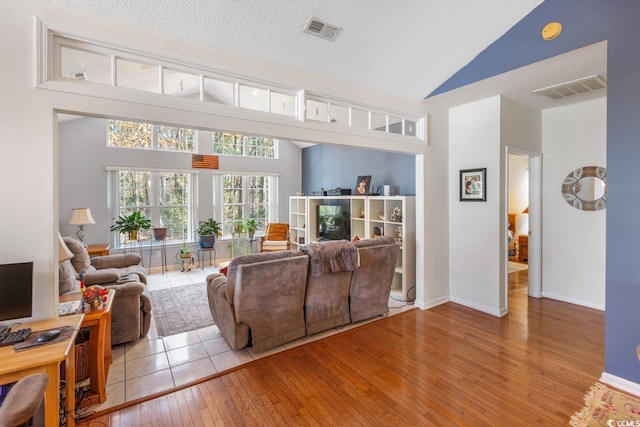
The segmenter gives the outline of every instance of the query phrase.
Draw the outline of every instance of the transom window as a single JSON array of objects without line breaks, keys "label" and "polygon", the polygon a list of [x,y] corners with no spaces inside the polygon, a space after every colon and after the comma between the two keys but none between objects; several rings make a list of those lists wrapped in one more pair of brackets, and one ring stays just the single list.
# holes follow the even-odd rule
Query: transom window
[{"label": "transom window", "polygon": [[264,137],[237,135],[226,133],[212,132],[212,149],[214,154],[255,157],[270,158],[277,158],[277,140]]},{"label": "transom window", "polygon": [[111,147],[145,149],[153,149],[166,151],[189,152],[194,152],[196,148],[196,130],[166,126],[158,126],[147,123],[143,123],[113,120],[107,120],[108,132],[108,145]]},{"label": "transom window", "polygon": [[271,189],[276,185],[274,182],[277,177],[260,175],[234,175],[222,175],[223,215],[223,228],[225,235],[230,236],[235,232],[236,225],[241,224],[248,219],[256,219],[259,226],[258,230],[264,230],[266,225],[269,221],[270,204],[272,197],[272,193]]},{"label": "transom window", "polygon": [[[164,172],[129,170],[116,171],[117,175],[117,197],[113,198],[117,201],[116,215],[127,216],[135,211],[139,211],[151,220],[153,225],[167,228],[167,241],[190,241],[192,226],[192,174],[184,172]],[[120,234],[116,239],[116,246],[122,246],[129,242],[126,234]],[[148,234],[138,237],[138,241],[148,238]]]}]

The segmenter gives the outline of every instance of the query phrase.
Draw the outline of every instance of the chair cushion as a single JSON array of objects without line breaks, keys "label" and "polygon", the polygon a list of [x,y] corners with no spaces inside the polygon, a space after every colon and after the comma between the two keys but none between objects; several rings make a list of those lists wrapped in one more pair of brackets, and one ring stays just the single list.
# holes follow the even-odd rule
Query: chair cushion
[{"label": "chair cushion", "polygon": [[74,255],[71,262],[76,271],[82,270],[86,270],[90,263],[90,257],[83,243],[75,237],[69,236],[65,236],[63,239],[65,244],[71,251]]},{"label": "chair cushion", "polygon": [[284,246],[286,249],[287,244],[287,242],[286,240],[274,241],[270,240],[266,240],[263,242],[263,246]]}]

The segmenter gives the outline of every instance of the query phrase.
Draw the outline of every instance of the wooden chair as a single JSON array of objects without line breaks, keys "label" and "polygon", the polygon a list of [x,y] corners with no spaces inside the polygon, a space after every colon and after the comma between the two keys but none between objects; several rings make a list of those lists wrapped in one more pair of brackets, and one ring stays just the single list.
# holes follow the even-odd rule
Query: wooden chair
[{"label": "wooden chair", "polygon": [[260,252],[272,252],[286,250],[290,250],[289,231],[289,224],[283,223],[268,223],[266,229],[266,233],[261,239],[261,243]]},{"label": "wooden chair", "polygon": [[22,378],[12,387],[4,401],[0,407],[0,426],[5,426],[10,427],[28,425],[29,420],[35,415],[37,410],[44,400],[44,393],[50,377],[46,374],[34,374]]}]

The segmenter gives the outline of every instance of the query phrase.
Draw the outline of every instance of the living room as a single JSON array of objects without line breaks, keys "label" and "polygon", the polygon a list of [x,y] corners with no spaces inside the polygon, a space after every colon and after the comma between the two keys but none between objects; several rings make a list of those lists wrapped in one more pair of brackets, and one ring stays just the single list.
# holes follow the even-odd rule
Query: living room
[{"label": "living room", "polygon": [[[15,39],[17,43],[6,47],[8,57],[17,58],[5,82],[5,93],[14,95],[2,107],[3,115],[10,124],[6,140],[17,141],[4,155],[5,179],[21,176],[21,187],[8,189],[9,198],[21,204],[20,212],[6,212],[4,252],[15,254],[30,254],[35,263],[38,299],[34,307],[38,317],[53,316],[56,299],[55,231],[65,220],[58,206],[58,189],[56,112],[89,114],[93,116],[123,118],[145,122],[176,124],[201,129],[233,129],[238,132],[255,135],[281,135],[290,139],[385,149],[416,154],[416,185],[418,234],[420,265],[418,299],[424,304],[447,300],[450,292],[450,274],[458,269],[465,260],[450,251],[448,206],[455,193],[450,191],[447,183],[455,181],[458,165],[448,164],[448,111],[430,111],[430,135],[428,147],[417,148],[381,135],[370,139],[361,135],[334,134],[316,126],[271,124],[245,118],[186,111],[167,104],[150,105],[146,100],[124,100],[111,96],[97,97],[97,93],[62,93],[52,84],[49,90],[33,88],[33,62],[27,53],[32,49],[32,28],[27,24],[35,15],[70,33],[79,32],[100,40],[104,35],[94,29],[108,27],[111,39],[122,44],[134,39],[139,49],[156,52],[168,51],[194,53],[196,57],[223,57],[230,68],[259,69],[264,78],[276,80],[311,81],[311,85],[350,98],[366,98],[370,105],[404,105],[399,109],[419,113],[429,109],[418,102],[403,103],[396,98],[339,85],[332,81],[310,79],[295,71],[285,70],[269,64],[241,60],[201,46],[195,47],[168,37],[157,38],[146,31],[53,6],[44,2],[24,2],[2,18],[5,37]],[[615,22],[627,22],[614,11],[602,12],[596,3],[583,8],[597,17],[601,12],[611,19],[608,26],[593,25],[575,26],[598,29],[597,37],[582,29],[580,40],[557,39],[562,48],[553,48],[537,59],[544,59],[609,37],[609,90],[607,98],[607,163],[613,182],[607,213],[607,317],[611,316],[611,334],[607,341],[607,366],[616,375],[637,382],[635,346],[639,340],[636,332],[624,332],[628,319],[617,313],[633,313],[632,301],[637,301],[632,257],[635,252],[635,226],[628,213],[634,211],[630,187],[636,180],[628,161],[638,156],[631,141],[637,133],[637,107],[631,101],[637,88],[619,83],[633,78],[638,66],[631,52],[637,28],[622,35],[627,26]],[[557,3],[546,1],[532,18],[537,26],[544,20],[551,19],[554,11],[567,11]],[[30,174],[24,174],[24,159],[30,159]],[[480,236],[474,235],[474,247],[482,244]],[[495,219],[496,231],[505,222]],[[494,174],[492,182],[499,186],[499,176]]]}]

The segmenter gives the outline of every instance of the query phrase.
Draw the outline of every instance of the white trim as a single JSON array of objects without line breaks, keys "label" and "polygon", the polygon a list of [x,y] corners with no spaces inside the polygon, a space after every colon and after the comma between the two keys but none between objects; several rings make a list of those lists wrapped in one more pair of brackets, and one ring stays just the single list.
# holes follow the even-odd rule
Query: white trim
[{"label": "white trim", "polygon": [[244,171],[222,170],[211,170],[212,175],[231,175],[254,176],[264,176],[279,177],[280,173],[278,172],[270,172]]},{"label": "white trim", "polygon": [[450,298],[447,296],[443,296],[441,297],[427,301],[424,304],[416,299],[415,304],[418,308],[425,310],[427,310],[443,304],[449,302],[450,302]]},{"label": "white trim", "polygon": [[582,306],[602,311],[605,311],[605,304],[601,304],[579,299],[573,298],[558,294],[546,292],[542,292],[541,295],[543,298],[547,298],[564,302]]},{"label": "white trim", "polygon": [[461,298],[450,296],[450,301],[479,311],[493,315],[497,317],[502,317],[501,311],[493,307],[482,304],[479,304],[474,301],[472,301]]},{"label": "white trim", "polygon": [[612,386],[621,390],[632,394],[640,397],[640,384],[636,383],[614,375],[610,374],[605,371],[600,375],[600,381],[604,383]]},{"label": "white trim", "polygon": [[122,166],[112,166],[108,165],[104,167],[106,171],[123,171],[146,172],[156,172],[179,173],[186,173],[196,175],[200,173],[203,169],[176,169],[168,168],[146,167],[141,167],[121,165]]}]

